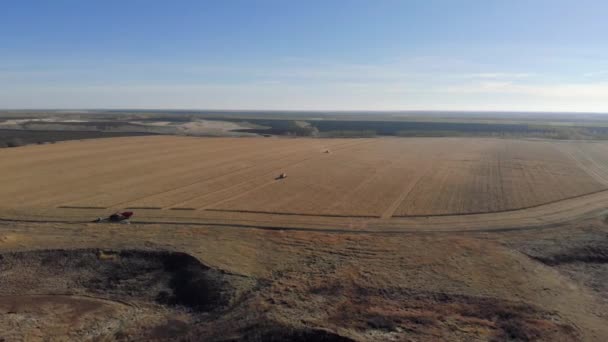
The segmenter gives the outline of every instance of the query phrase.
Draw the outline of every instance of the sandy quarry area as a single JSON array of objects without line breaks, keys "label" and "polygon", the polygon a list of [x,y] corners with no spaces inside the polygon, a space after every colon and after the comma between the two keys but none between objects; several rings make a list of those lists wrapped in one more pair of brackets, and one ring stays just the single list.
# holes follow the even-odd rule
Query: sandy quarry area
[{"label": "sandy quarry area", "polygon": [[[87,140],[0,150],[0,341],[82,340],[289,341],[605,341],[608,337],[608,171],[608,144],[600,142],[568,142],[465,138],[290,139],[286,138],[199,138],[156,136]],[[128,208],[136,213],[131,225],[90,223],[92,218]],[[283,172],[288,178],[276,179]]]},{"label": "sandy quarry area", "polygon": [[63,132],[67,131],[112,132],[120,132],[182,135],[197,136],[228,136],[232,137],[247,136],[255,136],[256,134],[241,132],[239,130],[262,127],[250,124],[218,120],[213,120],[195,119],[191,121],[168,121],[140,120],[128,121],[94,120],[83,118],[74,119],[59,116],[55,117],[52,116],[43,118],[7,119],[0,118],[0,129],[23,131],[39,131]]}]

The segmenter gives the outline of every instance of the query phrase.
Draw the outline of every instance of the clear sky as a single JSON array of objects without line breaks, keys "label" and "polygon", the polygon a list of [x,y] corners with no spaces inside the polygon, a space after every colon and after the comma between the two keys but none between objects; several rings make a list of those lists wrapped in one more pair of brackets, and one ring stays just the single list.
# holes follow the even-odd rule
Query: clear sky
[{"label": "clear sky", "polygon": [[608,0],[486,0],[356,1],[308,0],[304,1],[222,0],[175,1],[83,0],[0,0],[0,108],[147,108],[204,109],[469,110],[608,112]]}]

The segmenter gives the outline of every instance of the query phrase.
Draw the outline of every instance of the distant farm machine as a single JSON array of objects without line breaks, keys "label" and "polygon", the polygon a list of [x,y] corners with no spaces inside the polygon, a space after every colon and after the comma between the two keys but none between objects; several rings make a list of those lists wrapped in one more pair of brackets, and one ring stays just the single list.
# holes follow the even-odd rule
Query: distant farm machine
[{"label": "distant farm machine", "polygon": [[119,223],[128,224],[130,223],[129,219],[133,216],[134,213],[130,211],[126,211],[124,212],[117,212],[106,217],[98,217],[97,219],[93,220],[93,222],[100,223],[104,222],[113,223]]}]

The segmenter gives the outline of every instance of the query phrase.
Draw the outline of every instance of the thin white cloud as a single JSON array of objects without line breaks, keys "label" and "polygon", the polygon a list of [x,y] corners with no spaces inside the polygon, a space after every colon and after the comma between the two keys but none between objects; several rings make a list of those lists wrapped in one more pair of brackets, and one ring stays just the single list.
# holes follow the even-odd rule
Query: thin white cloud
[{"label": "thin white cloud", "polygon": [[520,84],[512,82],[479,82],[479,83],[451,86],[444,89],[452,93],[491,93],[514,94],[555,98],[601,99],[605,100],[608,106],[608,82],[588,83],[539,84]]},{"label": "thin white cloud", "polygon": [[583,75],[585,77],[590,77],[588,78],[604,76],[608,76],[608,70],[599,70],[601,71],[588,72]]},{"label": "thin white cloud", "polygon": [[532,86],[514,84],[509,82],[489,82],[448,87],[423,87],[402,83],[371,85],[364,83],[342,83],[318,85],[266,84],[252,82],[248,84],[212,84],[190,85],[171,84],[155,85],[148,84],[130,85],[112,85],[76,87],[14,87],[8,92],[0,89],[0,102],[7,108],[23,107],[19,103],[28,103],[28,108],[117,108],[200,109],[277,109],[330,110],[445,110],[568,111],[608,112],[608,84],[566,84],[551,86],[536,85]]},{"label": "thin white cloud", "polygon": [[512,73],[500,72],[497,72],[493,73],[479,73],[467,75],[471,78],[488,79],[523,79],[532,77],[535,74],[529,73]]},{"label": "thin white cloud", "polygon": [[560,75],[551,76],[536,70],[506,71],[496,67],[482,66],[456,60],[444,60],[434,57],[419,57],[366,64],[321,62],[294,58],[261,65],[155,65],[149,64],[102,66],[90,70],[76,67],[70,70],[49,68],[50,75],[41,69],[39,74],[0,69],[0,81],[3,75],[24,82],[0,82],[0,105],[7,108],[27,107],[32,108],[159,108],[273,109],[402,110],[414,109],[445,110],[496,110],[587,111],[608,112],[608,82],[590,78],[585,82],[573,82],[562,77],[558,83],[551,82]]}]

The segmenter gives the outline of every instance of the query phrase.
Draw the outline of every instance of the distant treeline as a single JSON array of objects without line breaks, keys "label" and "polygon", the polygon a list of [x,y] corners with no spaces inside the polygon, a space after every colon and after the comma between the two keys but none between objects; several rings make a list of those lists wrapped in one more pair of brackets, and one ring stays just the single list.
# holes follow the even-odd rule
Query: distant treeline
[{"label": "distant treeline", "polygon": [[263,129],[243,129],[238,131],[243,132],[276,135],[338,137],[362,137],[385,136],[417,137],[452,136],[486,136],[509,137],[534,137],[556,139],[608,139],[608,127],[582,127],[520,124],[474,123],[432,122],[382,121],[313,120],[306,120],[307,126],[302,125],[292,120],[254,119],[249,119],[248,122],[269,128]]},{"label": "distant treeline", "polygon": [[126,132],[108,132],[86,131],[40,131],[18,130],[10,130],[0,129],[0,148],[11,147],[17,147],[30,144],[54,143],[60,141],[90,139],[115,137],[130,136],[135,136],[152,135],[148,133]]}]

